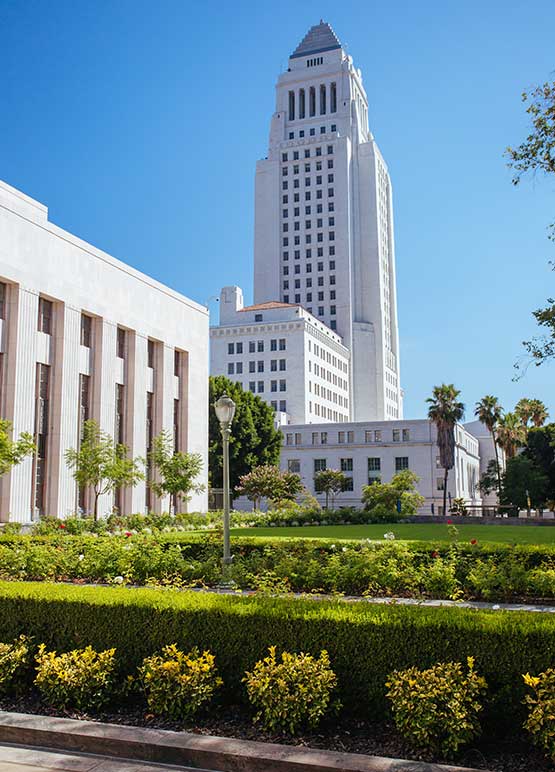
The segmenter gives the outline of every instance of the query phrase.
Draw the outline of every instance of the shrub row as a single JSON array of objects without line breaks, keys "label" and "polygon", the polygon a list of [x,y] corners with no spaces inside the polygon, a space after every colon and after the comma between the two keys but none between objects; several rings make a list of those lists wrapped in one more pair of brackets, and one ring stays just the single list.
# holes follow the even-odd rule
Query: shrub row
[{"label": "shrub row", "polygon": [[194,648],[213,651],[223,683],[223,698],[236,701],[243,692],[241,679],[266,653],[269,645],[275,645],[278,651],[303,651],[317,657],[323,649],[327,650],[338,680],[338,696],[346,712],[381,721],[387,714],[385,683],[390,672],[413,666],[425,669],[441,661],[465,661],[468,656],[475,656],[476,670],[486,679],[489,689],[483,722],[488,732],[500,732],[525,719],[523,673],[537,674],[552,666],[555,619],[548,615],[513,612],[491,612],[454,608],[411,608],[395,606],[372,606],[336,601],[315,602],[309,600],[260,597],[244,598],[198,593],[142,589],[79,587],[56,584],[0,582],[0,640],[12,640],[23,633],[45,643],[48,648],[64,651],[88,645],[99,651],[116,647],[123,668],[129,673],[171,641],[186,652]]},{"label": "shrub row", "polygon": [[[547,547],[475,544],[369,542],[365,541],[332,543],[328,540],[236,538],[232,543],[234,559],[230,574],[240,588],[274,592],[343,593],[349,595],[398,595],[418,597],[506,600],[517,598],[555,598],[555,549]],[[0,579],[113,582],[139,584],[169,582],[183,586],[212,586],[220,580],[222,545],[217,536],[168,534],[158,535],[47,537],[13,537],[0,542]]]}]

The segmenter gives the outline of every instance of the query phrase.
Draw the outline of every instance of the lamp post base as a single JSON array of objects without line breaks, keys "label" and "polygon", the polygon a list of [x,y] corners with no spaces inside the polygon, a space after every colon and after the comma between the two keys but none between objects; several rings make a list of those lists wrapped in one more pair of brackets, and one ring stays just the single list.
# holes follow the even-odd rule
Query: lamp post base
[{"label": "lamp post base", "polygon": [[224,558],[222,561],[222,574],[220,579],[216,586],[217,590],[228,591],[232,591],[237,589],[237,585],[235,581],[229,576],[230,572],[230,568],[233,561],[233,559],[231,556],[228,558]]}]

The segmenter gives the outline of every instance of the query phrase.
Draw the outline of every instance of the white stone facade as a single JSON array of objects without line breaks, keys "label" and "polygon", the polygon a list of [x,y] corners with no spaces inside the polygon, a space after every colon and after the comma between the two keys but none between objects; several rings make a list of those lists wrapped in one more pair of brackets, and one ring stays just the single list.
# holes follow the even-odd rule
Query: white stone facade
[{"label": "white stone facade", "polygon": [[254,304],[277,300],[301,305],[341,336],[351,355],[351,415],[357,421],[400,419],[403,415],[400,381],[392,196],[392,189],[387,167],[368,127],[368,102],[361,75],[327,23],[314,26],[289,59],[287,71],[279,76],[276,89],[276,110],[272,117],[267,158],[257,163],[255,197]]},{"label": "white stone facade", "polygon": [[[25,431],[35,435],[40,451],[23,462],[0,480],[0,519],[27,522],[44,514],[67,516],[81,506],[89,510],[91,502],[79,492],[63,458],[66,449],[77,446],[83,419],[96,418],[101,428],[129,446],[132,456],[146,457],[148,439],[165,429],[174,433],[178,449],[203,455],[203,483],[207,483],[208,310],[49,222],[46,207],[0,181],[0,356],[0,414],[12,422],[15,436]],[[116,502],[123,513],[166,510],[169,502],[157,500],[142,482],[134,488],[100,500],[99,514],[107,514]],[[207,511],[207,492],[193,496],[188,509]]]},{"label": "white stone facade", "polygon": [[[435,514],[442,514],[444,471],[440,466],[435,426],[427,419],[415,420],[288,426],[283,428],[284,440],[281,455],[281,467],[300,474],[305,486],[323,503],[325,496],[315,493],[314,482],[315,472],[325,468],[342,470],[352,481],[352,491],[344,491],[337,496],[335,505],[360,507],[362,487],[373,480],[389,482],[395,473],[408,468],[419,476],[418,490],[426,499],[420,513],[429,515],[433,510]],[[461,424],[455,427],[456,444],[454,468],[449,471],[447,491],[451,499],[461,497],[469,505],[479,506],[481,502],[480,494],[476,486],[479,481],[480,467],[479,442]]]},{"label": "white stone facade", "polygon": [[300,306],[275,302],[244,307],[242,290],[233,286],[223,288],[220,297],[220,325],[210,329],[210,371],[212,375],[223,375],[241,384],[244,390],[250,390],[269,403],[273,408],[279,423],[305,423],[331,421],[339,422],[348,421],[350,416],[349,391],[349,351],[342,345],[340,336]]}]

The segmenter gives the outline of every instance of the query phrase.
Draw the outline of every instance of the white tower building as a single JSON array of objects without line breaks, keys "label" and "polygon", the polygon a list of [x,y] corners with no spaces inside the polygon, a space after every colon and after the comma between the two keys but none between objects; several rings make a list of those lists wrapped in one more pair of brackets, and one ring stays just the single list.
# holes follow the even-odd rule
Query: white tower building
[{"label": "white tower building", "polygon": [[289,58],[288,70],[279,76],[276,89],[276,110],[272,118],[267,159],[257,162],[255,202],[254,304],[272,301],[300,304],[340,335],[351,356],[351,420],[358,421],[402,419],[402,395],[399,376],[399,357],[391,182],[387,167],[368,127],[368,101],[360,74],[328,23],[322,22],[312,28]]}]

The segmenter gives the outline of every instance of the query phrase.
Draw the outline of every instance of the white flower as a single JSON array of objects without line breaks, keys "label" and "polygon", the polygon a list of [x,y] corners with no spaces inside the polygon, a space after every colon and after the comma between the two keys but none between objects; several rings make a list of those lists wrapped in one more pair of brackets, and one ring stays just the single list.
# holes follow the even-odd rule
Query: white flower
[{"label": "white flower", "polygon": [[336,546],[337,545],[334,544],[330,545],[330,548],[334,550],[335,548],[336,550]]},{"label": "white flower", "polygon": [[494,604],[492,607],[493,610],[498,610],[500,609],[500,605],[498,604]]},{"label": "white flower", "polygon": [[347,552],[347,548],[348,549],[345,545],[343,548],[342,546],[342,551],[345,552]]},{"label": "white flower", "polygon": [[390,531],[384,534],[384,539],[389,540],[395,540],[395,538],[396,538],[394,533]]},{"label": "white flower", "polygon": [[78,558],[80,562],[81,561],[84,559],[84,554],[79,554]]},{"label": "white flower", "polygon": [[118,584],[122,584],[124,580],[123,576],[119,576],[121,575],[114,577],[114,583]]},{"label": "white flower", "polygon": [[144,533],[151,534],[152,532],[151,528],[147,527],[146,526],[143,530]]}]

